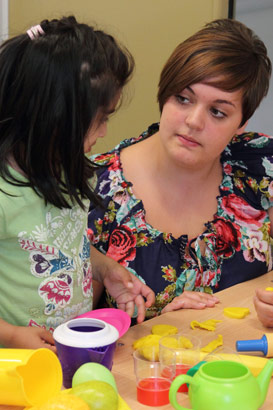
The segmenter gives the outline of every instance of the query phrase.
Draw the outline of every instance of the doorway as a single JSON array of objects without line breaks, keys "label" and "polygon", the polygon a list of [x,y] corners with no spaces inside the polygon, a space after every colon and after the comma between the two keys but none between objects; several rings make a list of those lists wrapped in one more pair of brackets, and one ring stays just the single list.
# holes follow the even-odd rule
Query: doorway
[{"label": "doorway", "polygon": [[[245,24],[255,32],[263,41],[266,45],[269,57],[273,64],[273,45],[272,41],[273,37],[273,0],[236,0],[234,18]],[[271,79],[270,88],[267,96],[249,121],[246,130],[250,131],[261,132],[266,134],[273,135],[272,109],[273,103],[273,79]]]},{"label": "doorway", "polygon": [[8,38],[8,0],[0,0],[0,43]]}]

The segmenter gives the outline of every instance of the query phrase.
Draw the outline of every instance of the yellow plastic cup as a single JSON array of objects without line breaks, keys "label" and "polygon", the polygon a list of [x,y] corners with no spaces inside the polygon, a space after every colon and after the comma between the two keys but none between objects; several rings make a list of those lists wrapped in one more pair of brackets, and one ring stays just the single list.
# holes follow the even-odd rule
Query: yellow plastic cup
[{"label": "yellow plastic cup", "polygon": [[36,406],[42,404],[61,390],[62,382],[62,369],[58,358],[51,350],[44,348],[35,350],[29,349],[12,349],[0,348],[0,404],[23,406]]}]

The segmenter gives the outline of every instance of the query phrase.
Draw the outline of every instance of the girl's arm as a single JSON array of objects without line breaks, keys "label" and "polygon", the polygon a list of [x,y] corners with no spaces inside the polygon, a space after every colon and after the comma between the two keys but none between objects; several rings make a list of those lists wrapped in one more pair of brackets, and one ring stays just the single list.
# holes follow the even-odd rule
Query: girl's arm
[{"label": "girl's arm", "polygon": [[18,326],[12,325],[5,321],[0,318],[0,344],[7,348],[22,348],[35,349],[45,347],[51,350],[56,353],[56,348],[54,345],[54,340],[52,334],[47,330],[40,327],[30,327]]},{"label": "girl's arm", "polygon": [[97,305],[98,305],[99,301],[104,289],[104,285],[96,280],[94,279],[92,280],[93,290],[93,309],[96,309]]},{"label": "girl's arm", "polygon": [[119,308],[127,312],[131,317],[133,314],[136,306],[138,310],[138,315],[137,320],[139,323],[144,320],[145,316],[146,307],[150,307],[155,301],[155,296],[154,292],[126,269],[114,260],[103,254],[91,245],[91,257],[93,278],[104,284],[110,294],[116,301]]}]

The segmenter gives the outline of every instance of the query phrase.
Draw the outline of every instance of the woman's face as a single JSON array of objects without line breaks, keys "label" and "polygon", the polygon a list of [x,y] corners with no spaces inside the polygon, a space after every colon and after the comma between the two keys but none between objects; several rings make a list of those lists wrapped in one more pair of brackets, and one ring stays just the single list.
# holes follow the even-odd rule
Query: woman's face
[{"label": "woman's face", "polygon": [[214,87],[206,83],[196,83],[186,88],[180,93],[169,98],[164,105],[161,116],[159,133],[164,147],[171,158],[181,164],[188,167],[201,167],[206,163],[213,162],[220,157],[220,155],[235,134],[243,133],[244,127],[239,126],[242,120],[242,91],[227,92]]},{"label": "woman's face", "polygon": [[115,109],[120,98],[120,93],[118,93],[118,94],[113,101],[111,105],[107,109],[101,108],[98,109],[96,116],[93,122],[93,124],[88,131],[84,142],[84,152],[87,153],[91,151],[91,147],[95,145],[98,138],[103,138],[107,133],[107,125],[109,118],[109,116],[115,112]]}]

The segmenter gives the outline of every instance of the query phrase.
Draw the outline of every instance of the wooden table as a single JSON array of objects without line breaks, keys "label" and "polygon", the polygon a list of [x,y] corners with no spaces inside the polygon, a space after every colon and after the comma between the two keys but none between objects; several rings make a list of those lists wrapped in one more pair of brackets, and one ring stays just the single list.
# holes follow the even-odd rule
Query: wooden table
[{"label": "wooden table", "polygon": [[[273,332],[273,330],[264,328],[257,318],[255,309],[253,305],[253,296],[256,288],[265,288],[268,286],[273,286],[273,271],[258,278],[232,287],[220,292],[216,295],[221,301],[216,307],[203,310],[195,310],[185,309],[164,314],[156,318],[147,321],[142,324],[131,327],[129,331],[119,341],[115,354],[113,370],[120,395],[124,398],[132,410],[137,410],[152,409],[152,407],[146,406],[137,402],[136,397],[136,383],[134,374],[132,352],[133,352],[132,345],[133,341],[140,337],[150,334],[152,326],[156,324],[169,324],[178,327],[179,332],[191,333],[201,338],[203,347],[212,339],[216,338],[218,334],[222,334],[227,353],[236,352],[236,341],[247,339],[258,339],[266,332]],[[232,319],[223,315],[223,308],[232,306],[241,307],[248,307],[251,313],[245,319]],[[203,321],[209,319],[217,319],[223,321],[217,324],[215,333],[199,329],[191,330],[190,323],[193,320]],[[266,401],[261,408],[263,410],[273,410],[273,379],[271,379]],[[178,393],[179,403],[184,406],[191,408],[187,393]],[[171,404],[159,407],[163,410],[172,409]]]},{"label": "wooden table", "polygon": [[[151,329],[154,324],[170,324],[178,327],[179,332],[190,333],[200,337],[202,341],[202,346],[206,345],[209,341],[217,337],[218,334],[222,334],[227,354],[236,351],[235,344],[237,340],[250,339],[258,339],[266,332],[273,332],[273,329],[271,330],[264,328],[257,318],[252,299],[256,288],[264,288],[268,286],[273,286],[273,271],[258,278],[232,287],[218,293],[217,292],[220,302],[216,307],[203,310],[195,310],[185,309],[174,312],[167,313],[138,325],[131,327],[127,333],[119,340],[115,354],[114,359],[113,373],[115,377],[120,394],[128,404],[132,410],[151,410],[153,407],[146,406],[139,403],[136,398],[136,383],[133,366],[132,348],[132,344],[136,339],[151,333]],[[242,320],[229,318],[223,315],[223,308],[232,306],[241,307],[248,307],[252,313]],[[203,321],[208,319],[217,319],[223,321],[217,324],[216,331],[212,333],[208,331],[199,329],[192,330],[189,323],[193,320]],[[269,388],[266,401],[260,410],[273,410],[273,380],[272,378]],[[187,394],[179,393],[179,403],[189,408],[191,407]],[[10,406],[1,405],[0,410],[22,410],[22,407]],[[159,407],[163,410],[172,409],[171,404]]]}]

